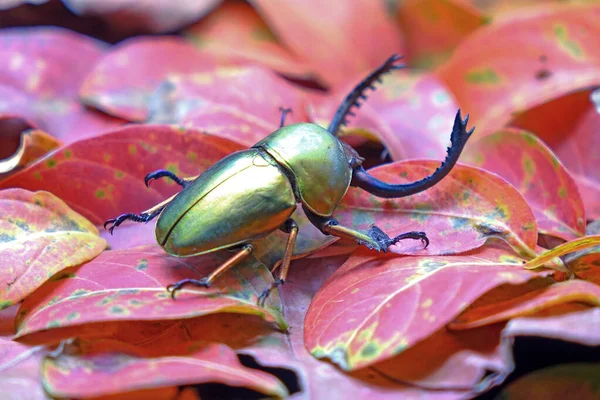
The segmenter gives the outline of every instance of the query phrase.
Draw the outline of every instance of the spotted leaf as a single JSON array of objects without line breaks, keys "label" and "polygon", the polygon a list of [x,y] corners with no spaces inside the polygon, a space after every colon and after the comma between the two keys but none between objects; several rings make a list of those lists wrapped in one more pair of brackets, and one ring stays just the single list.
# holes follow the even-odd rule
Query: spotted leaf
[{"label": "spotted leaf", "polygon": [[476,299],[486,292],[504,283],[524,283],[537,275],[521,268],[522,260],[504,249],[487,246],[464,255],[421,257],[380,256],[362,252],[354,253],[342,267],[335,272],[314,297],[305,320],[305,340],[308,349],[318,358],[328,358],[345,370],[353,370],[368,366],[401,353],[425,339],[444,326]]},{"label": "spotted leaf", "polygon": [[[506,18],[479,30],[467,38],[458,48],[449,62],[440,67],[437,73],[456,96],[462,107],[470,112],[473,120],[477,122],[477,133],[480,137],[491,133],[507,124],[515,115],[549,100],[580,89],[600,84],[600,46],[596,38],[600,32],[596,21],[600,16],[600,5],[565,5],[534,8],[521,12],[518,18]],[[519,42],[519,51],[515,51],[515,42]]]},{"label": "spotted leaf", "polygon": [[144,178],[148,173],[158,169],[167,169],[183,176],[195,176],[231,152],[243,149],[240,145],[220,138],[204,134],[192,129],[180,129],[174,126],[132,125],[105,135],[84,140],[58,149],[48,156],[0,183],[0,188],[20,187],[32,190],[47,190],[60,197],[71,207],[97,225],[126,212],[141,212],[161,202],[180,189],[175,183],[163,181],[153,182],[148,189],[144,184]]},{"label": "spotted leaf", "polygon": [[[429,248],[423,249],[420,242],[406,240],[390,248],[391,252],[402,254],[454,254],[480,247],[489,237],[501,237],[510,243],[512,247],[526,257],[533,257],[537,236],[535,217],[526,202],[516,189],[501,178],[484,170],[464,165],[457,165],[441,182],[426,191],[406,198],[396,199],[380,199],[360,189],[350,188],[335,214],[343,224],[360,229],[368,229],[370,225],[375,224],[385,231],[390,237],[409,231],[424,231],[430,240]],[[375,177],[388,183],[404,183],[416,181],[431,173],[439,164],[433,161],[405,161],[378,167],[368,171]]]},{"label": "spotted leaf", "polygon": [[72,210],[62,201],[50,193],[44,192],[36,193],[21,189],[0,190],[0,206],[2,213],[0,220],[0,310],[22,300],[38,288],[48,279],[63,269],[83,263],[97,256],[106,248],[106,241],[99,237],[97,229],[87,220]]},{"label": "spotted leaf", "polygon": [[150,348],[146,346],[135,346],[120,342],[108,340],[91,342],[79,341],[67,346],[63,352],[55,356],[47,356],[42,363],[42,376],[46,390],[54,397],[67,398],[87,398],[115,394],[137,390],[214,382],[236,387],[246,387],[266,395],[278,398],[286,397],[288,393],[284,385],[274,376],[266,372],[243,366],[232,349],[222,344],[185,342],[161,348]]},{"label": "spotted leaf", "polygon": [[16,324],[19,337],[39,330],[107,321],[166,320],[187,318],[219,312],[236,312],[257,315],[272,321],[276,320],[282,328],[286,325],[281,316],[280,303],[276,291],[270,294],[266,308],[257,306],[258,297],[272,280],[270,273],[263,265],[250,258],[235,269],[218,278],[210,289],[194,287],[186,287],[179,292],[175,301],[165,287],[184,279],[189,278],[200,279],[206,276],[232,255],[227,251],[188,258],[175,258],[166,254],[157,244],[124,250],[107,251],[91,262],[57,276],[41,288],[22,304]]},{"label": "spotted leaf", "polygon": [[461,160],[498,174],[519,190],[534,211],[540,232],[556,236],[568,240],[584,235],[585,223],[584,207],[576,183],[567,170],[547,146],[539,139],[531,133],[511,129],[500,131],[469,144]]}]

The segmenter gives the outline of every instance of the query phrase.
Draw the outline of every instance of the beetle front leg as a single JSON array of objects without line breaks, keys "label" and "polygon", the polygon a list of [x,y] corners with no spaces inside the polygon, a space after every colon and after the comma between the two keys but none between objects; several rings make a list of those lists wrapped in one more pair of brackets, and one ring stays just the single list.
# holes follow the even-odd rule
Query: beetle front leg
[{"label": "beetle front leg", "polygon": [[155,218],[159,215],[170,201],[172,201],[175,196],[175,194],[168,199],[149,209],[140,213],[141,214],[126,213],[118,216],[118,217],[107,220],[104,224],[104,229],[107,229],[107,225],[112,224],[112,226],[108,229],[110,234],[112,235],[115,228],[122,224],[124,222],[128,220],[135,222],[146,223]]},{"label": "beetle front leg", "polygon": [[220,275],[232,268],[252,253],[253,248],[250,244],[246,244],[233,256],[217,268],[205,278],[199,280],[193,279],[184,279],[174,284],[167,286],[167,291],[171,293],[172,298],[175,299],[176,292],[180,290],[187,285],[193,285],[208,288],[216,279]]},{"label": "beetle front leg", "polygon": [[269,285],[269,287],[263,291],[263,293],[259,296],[258,303],[259,306],[264,306],[266,300],[271,291],[279,286],[284,284],[287,277],[299,229],[298,225],[293,219],[289,219],[281,229],[285,232],[289,234],[281,264],[281,269],[279,278]]},{"label": "beetle front leg", "polygon": [[401,240],[410,239],[420,240],[426,249],[429,244],[429,240],[424,232],[415,231],[407,232],[391,238],[382,230],[378,226],[373,226],[366,232],[361,231],[340,225],[339,222],[332,217],[321,217],[314,214],[305,209],[305,213],[311,222],[324,233],[342,238],[354,240],[359,244],[378,251],[387,252],[387,249]]},{"label": "beetle front leg", "polygon": [[176,175],[172,172],[167,170],[161,169],[163,170],[158,170],[150,173],[145,176],[144,180],[145,184],[148,188],[151,181],[165,177],[170,179],[179,185],[184,188],[188,186],[194,180],[199,176],[190,177],[186,178],[181,178]]}]

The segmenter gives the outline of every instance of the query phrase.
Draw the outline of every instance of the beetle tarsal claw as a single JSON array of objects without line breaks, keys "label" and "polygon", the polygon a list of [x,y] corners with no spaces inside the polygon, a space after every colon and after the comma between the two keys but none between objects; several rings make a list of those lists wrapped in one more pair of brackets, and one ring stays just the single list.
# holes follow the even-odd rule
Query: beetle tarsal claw
[{"label": "beetle tarsal claw", "polygon": [[282,279],[277,279],[268,286],[261,294],[258,299],[257,304],[258,306],[263,307],[264,307],[265,302],[272,290],[273,290],[279,286],[284,284],[286,282]]},{"label": "beetle tarsal claw", "polygon": [[182,289],[184,286],[189,285],[199,286],[203,287],[208,288],[210,287],[210,283],[207,278],[204,278],[200,280],[192,279],[185,279],[170,285],[166,287],[167,291],[171,293],[171,298],[175,299],[176,292]]},{"label": "beetle tarsal claw", "polygon": [[419,232],[413,231],[404,233],[397,236],[391,239],[383,230],[376,226],[372,226],[368,232],[369,237],[370,237],[378,244],[379,248],[375,248],[376,250],[386,252],[389,247],[397,243],[401,240],[406,239],[410,239],[421,240],[425,249],[429,244],[429,240],[424,232]]},{"label": "beetle tarsal claw", "polygon": [[143,181],[148,188],[150,183],[154,180],[167,177],[182,187],[186,187],[188,183],[183,179],[179,177],[171,171],[166,170],[158,170],[147,174]]}]

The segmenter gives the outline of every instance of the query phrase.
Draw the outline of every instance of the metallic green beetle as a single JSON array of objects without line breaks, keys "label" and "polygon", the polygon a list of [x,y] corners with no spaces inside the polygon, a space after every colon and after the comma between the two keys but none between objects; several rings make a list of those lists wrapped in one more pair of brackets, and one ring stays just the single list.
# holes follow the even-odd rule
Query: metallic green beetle
[{"label": "metallic green beetle", "polygon": [[183,187],[182,191],[164,202],[140,214],[124,214],[105,223],[111,232],[124,221],[147,222],[159,215],[155,232],[158,243],[171,255],[182,257],[203,254],[222,249],[233,249],[237,251],[231,258],[202,280],[186,279],[169,286],[172,295],[186,284],[208,287],[221,274],[238,263],[253,251],[252,242],[278,229],[290,233],[281,265],[280,277],[260,295],[259,303],[264,301],[272,289],[285,283],[298,231],[298,225],[290,217],[300,203],[309,220],[325,234],[352,239],[367,247],[381,251],[403,239],[420,239],[427,247],[429,240],[424,232],[408,232],[391,238],[376,226],[365,232],[342,226],[333,218],[333,213],[350,186],[357,186],[379,197],[396,198],[411,195],[430,188],[447,175],[455,164],[474,128],[467,132],[468,115],[463,122],[458,110],[451,135],[451,146],[444,161],[430,176],[410,184],[387,184],[369,175],[361,165],[362,159],[354,149],[337,138],[337,134],[353,107],[360,107],[360,100],[366,99],[365,90],[374,88],[375,81],[380,81],[383,74],[403,66],[395,64],[401,57],[394,55],[363,80],[346,98],[337,111],[328,129],[309,123],[302,123],[284,126],[287,110],[282,109],[281,127],[249,149],[234,153],[226,157],[197,177],[183,179],[166,170],[159,170],[146,175],[145,182],[147,186],[154,179],[168,177]]}]

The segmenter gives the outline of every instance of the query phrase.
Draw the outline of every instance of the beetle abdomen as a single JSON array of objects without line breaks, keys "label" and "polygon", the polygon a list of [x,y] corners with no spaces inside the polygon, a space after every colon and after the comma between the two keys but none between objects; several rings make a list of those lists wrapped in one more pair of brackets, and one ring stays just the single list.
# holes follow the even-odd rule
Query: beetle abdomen
[{"label": "beetle abdomen", "polygon": [[177,256],[188,256],[206,253],[248,242],[266,235],[281,226],[291,215],[297,206],[293,190],[288,178],[280,171],[279,167],[269,164],[255,148],[231,154],[206,171],[174,198],[160,216],[156,226],[156,238],[169,254]]}]

